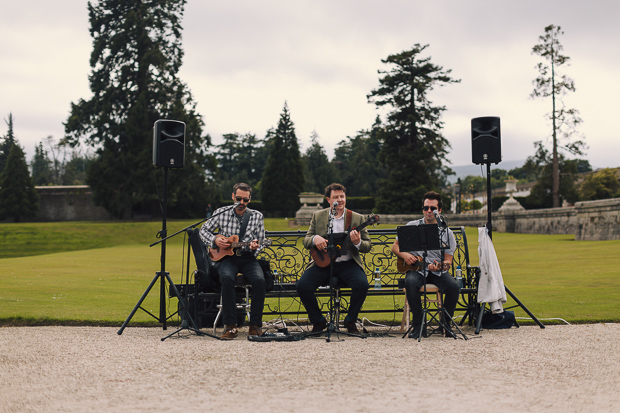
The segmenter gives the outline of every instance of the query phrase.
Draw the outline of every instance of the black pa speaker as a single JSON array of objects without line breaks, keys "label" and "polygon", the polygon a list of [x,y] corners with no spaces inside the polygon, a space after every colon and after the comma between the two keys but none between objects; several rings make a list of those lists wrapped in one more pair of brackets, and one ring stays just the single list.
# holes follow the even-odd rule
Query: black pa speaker
[{"label": "black pa speaker", "polygon": [[482,164],[491,163],[498,164],[501,160],[501,142],[500,117],[479,117],[471,119],[472,145],[472,162],[475,164]]},{"label": "black pa speaker", "polygon": [[153,165],[158,167],[181,168],[184,166],[184,159],[185,123],[174,120],[160,120],[155,121],[153,128]]}]

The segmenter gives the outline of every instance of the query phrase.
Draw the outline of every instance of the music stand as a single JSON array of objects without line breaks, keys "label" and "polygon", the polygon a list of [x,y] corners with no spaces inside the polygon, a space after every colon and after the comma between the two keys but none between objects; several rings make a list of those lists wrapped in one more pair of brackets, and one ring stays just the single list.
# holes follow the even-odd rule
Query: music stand
[{"label": "music stand", "polygon": [[[438,224],[422,224],[418,225],[410,225],[397,227],[397,233],[399,246],[401,251],[423,251],[423,259],[421,268],[424,279],[424,292],[423,290],[424,301],[422,313],[422,321],[420,325],[420,333],[417,340],[420,341],[425,328],[428,323],[427,321],[428,309],[426,284],[427,286],[428,266],[426,260],[428,256],[428,251],[435,250],[441,250],[442,259],[443,257],[444,249],[449,247],[448,243],[443,243],[441,239],[446,229],[442,229],[441,235]],[[448,313],[442,303],[440,316],[431,316],[431,318],[436,320],[444,331],[451,331],[449,324],[455,326],[464,339],[467,339],[461,330]],[[414,325],[412,324],[402,337],[404,338],[409,334]],[[456,335],[452,333],[453,336],[456,340]],[[445,320],[448,320],[446,324]]]}]

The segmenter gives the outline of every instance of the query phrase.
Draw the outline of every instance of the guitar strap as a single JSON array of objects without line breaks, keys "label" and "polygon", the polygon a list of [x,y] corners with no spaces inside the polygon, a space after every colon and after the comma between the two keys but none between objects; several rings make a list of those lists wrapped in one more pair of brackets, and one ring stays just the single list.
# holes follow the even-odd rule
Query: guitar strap
[{"label": "guitar strap", "polygon": [[345,231],[347,231],[347,232],[351,230],[352,220],[352,211],[348,209],[346,209],[345,222]]},{"label": "guitar strap", "polygon": [[251,214],[247,210],[244,213],[239,233],[239,241],[242,242],[247,228],[250,217]]}]

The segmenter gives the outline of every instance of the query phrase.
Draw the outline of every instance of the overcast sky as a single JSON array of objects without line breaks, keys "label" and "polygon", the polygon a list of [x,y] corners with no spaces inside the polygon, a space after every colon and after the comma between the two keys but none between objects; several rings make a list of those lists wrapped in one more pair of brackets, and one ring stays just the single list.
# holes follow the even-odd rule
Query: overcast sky
[{"label": "overcast sky", "polygon": [[[179,75],[188,85],[206,124],[205,130],[220,144],[222,133],[254,133],[263,138],[268,128],[276,126],[286,100],[303,150],[307,148],[314,129],[331,159],[337,142],[371,127],[378,111],[365,97],[378,86],[378,70],[387,68],[380,60],[409,49],[416,43],[429,44],[423,57],[430,56],[433,63],[452,70],[452,76],[463,81],[434,90],[429,97],[435,105],[446,106],[444,134],[452,146],[448,157],[454,166],[471,165],[471,117],[500,116],[503,161],[523,160],[534,153],[533,141],[549,142],[550,126],[544,115],[551,111],[551,101],[529,99],[537,72],[535,66],[540,58],[530,53],[547,24],[560,25],[566,34],[559,39],[572,63],[560,70],[575,80],[577,91],[566,98],[567,106],[578,109],[584,122],[579,128],[589,146],[586,157],[594,167],[619,167],[620,142],[618,128],[620,84],[617,73],[620,66],[620,2],[571,0],[537,1],[467,0],[422,1],[416,0],[242,0],[232,1],[188,0],[183,21],[184,64]],[[38,142],[50,135],[57,140],[62,137],[71,102],[89,98],[89,58],[92,46],[85,0],[0,0],[0,116],[5,121],[13,113],[15,134],[30,159]],[[0,136],[5,134],[8,126],[1,121]]]}]

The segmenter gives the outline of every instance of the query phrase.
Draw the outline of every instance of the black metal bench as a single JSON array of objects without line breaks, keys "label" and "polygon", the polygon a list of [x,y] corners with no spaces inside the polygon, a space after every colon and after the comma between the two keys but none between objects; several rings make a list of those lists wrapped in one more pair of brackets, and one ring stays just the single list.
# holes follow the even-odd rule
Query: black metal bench
[{"label": "black metal bench", "polygon": [[[307,232],[300,230],[296,231],[282,231],[266,232],[266,237],[271,240],[271,245],[261,251],[259,258],[268,260],[275,277],[274,288],[266,294],[265,315],[287,316],[305,314],[304,308],[299,301],[295,288],[295,284],[311,261],[309,251],[301,244]],[[396,269],[396,257],[390,250],[396,238],[396,229],[368,229],[372,244],[371,252],[361,254],[369,284],[368,296],[361,313],[371,314],[384,313],[402,313],[404,304],[403,275]],[[463,286],[456,311],[463,314],[460,325],[467,321],[473,326],[478,315],[479,307],[476,302],[478,281],[480,272],[479,267],[471,266],[466,235],[464,227],[451,227],[457,242],[457,246],[450,271],[454,277],[457,266],[461,266],[463,277]],[[372,296],[394,296],[390,308],[373,306]],[[374,275],[377,268],[381,273],[381,289],[374,289]],[[327,288],[317,293],[320,302],[326,305],[329,292]],[[345,299],[341,312],[346,312],[346,297],[350,295],[350,290],[343,288],[340,292]]]}]

